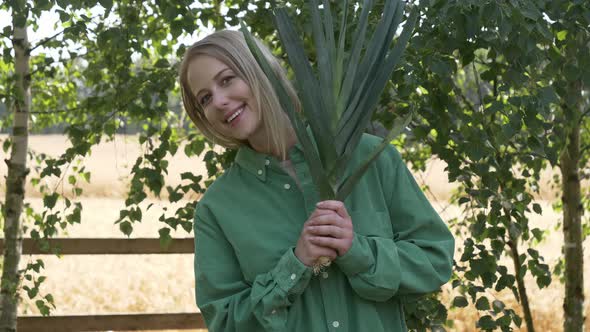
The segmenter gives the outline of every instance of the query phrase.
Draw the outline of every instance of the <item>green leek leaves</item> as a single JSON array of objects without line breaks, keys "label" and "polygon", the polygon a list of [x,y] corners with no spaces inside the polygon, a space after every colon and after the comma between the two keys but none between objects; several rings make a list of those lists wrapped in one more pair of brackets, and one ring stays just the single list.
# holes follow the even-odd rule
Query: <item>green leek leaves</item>
[{"label": "green leek leaves", "polygon": [[315,72],[305,53],[302,40],[284,8],[274,10],[274,23],[295,75],[297,91],[303,107],[303,112],[317,145],[317,150],[309,136],[301,115],[297,113],[286,92],[259,49],[252,36],[243,23],[241,28],[250,49],[259,64],[273,85],[283,108],[287,113],[302,146],[314,182],[322,200],[331,199],[344,200],[368,168],[392,139],[401,133],[411,120],[411,114],[398,121],[382,143],[348,176],[344,177],[348,162],[374,112],[380,97],[412,34],[419,12],[417,6],[412,10],[395,45],[390,48],[403,16],[403,3],[398,0],[386,0],[383,13],[370,38],[366,39],[369,28],[369,15],[374,5],[374,0],[364,0],[356,17],[353,45],[349,51],[345,49],[348,30],[349,0],[345,0],[339,24],[339,35],[337,39],[329,0],[322,0],[323,8],[319,8],[318,0],[308,0],[311,13],[313,39],[317,55]]}]

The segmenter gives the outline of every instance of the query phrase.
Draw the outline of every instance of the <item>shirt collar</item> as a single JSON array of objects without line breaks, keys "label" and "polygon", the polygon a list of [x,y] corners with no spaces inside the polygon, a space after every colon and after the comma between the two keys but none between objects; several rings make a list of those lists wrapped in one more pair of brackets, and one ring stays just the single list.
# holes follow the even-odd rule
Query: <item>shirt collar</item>
[{"label": "shirt collar", "polygon": [[[282,169],[279,161],[274,156],[258,152],[252,149],[251,147],[244,145],[239,148],[235,160],[238,165],[256,177],[262,182],[266,182],[267,172],[268,168]],[[293,147],[289,149],[288,153],[293,163],[304,162],[302,146],[297,142]]]},{"label": "shirt collar", "polygon": [[238,151],[236,156],[235,161],[238,165],[254,175],[261,181],[266,181],[266,169],[270,162],[271,156],[257,152],[251,148],[247,146],[241,146]]},{"label": "shirt collar", "polygon": [[[278,161],[278,160],[271,155],[260,153],[254,150],[250,147],[246,145],[242,145],[239,149],[236,156],[235,161],[238,165],[250,172],[260,180],[266,182],[267,170],[268,167],[279,169],[283,169]],[[295,164],[305,161],[304,157],[303,148],[300,142],[297,142],[294,146],[289,149],[288,153],[294,165]],[[308,135],[317,152],[317,145],[309,124],[306,128]]]}]

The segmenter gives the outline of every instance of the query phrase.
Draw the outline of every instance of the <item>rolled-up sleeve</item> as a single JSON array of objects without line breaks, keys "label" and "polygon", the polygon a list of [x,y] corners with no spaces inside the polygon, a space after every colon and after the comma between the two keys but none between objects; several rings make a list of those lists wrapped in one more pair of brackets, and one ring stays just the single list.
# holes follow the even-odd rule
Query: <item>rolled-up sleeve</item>
[{"label": "rolled-up sleeve", "polygon": [[251,284],[245,281],[244,277],[232,246],[225,237],[222,230],[213,218],[199,212],[204,210],[197,208],[194,225],[195,237],[195,260],[196,300],[209,330],[213,332],[220,331],[281,331],[285,328],[288,310],[294,298],[302,293],[308,285],[312,274],[309,268],[300,262],[294,254],[293,248],[289,248],[269,272],[257,275]]},{"label": "rolled-up sleeve", "polygon": [[[334,260],[346,275],[352,287],[358,295],[366,299],[376,301],[386,301],[395,295],[412,298],[419,295],[434,291],[449,280],[452,272],[454,247],[454,239],[447,226],[433,208],[417,184],[396,150],[392,147],[384,151],[379,165],[382,185],[387,195],[389,215],[393,232],[393,238],[385,236],[367,236],[355,233],[352,246],[346,254]],[[353,220],[353,223],[374,223],[374,220]]]}]

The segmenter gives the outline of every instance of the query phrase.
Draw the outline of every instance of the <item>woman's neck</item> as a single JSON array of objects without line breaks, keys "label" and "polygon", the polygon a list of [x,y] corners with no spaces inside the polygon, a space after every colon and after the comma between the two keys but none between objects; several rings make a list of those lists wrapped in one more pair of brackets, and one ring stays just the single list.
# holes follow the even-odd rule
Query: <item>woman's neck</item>
[{"label": "woman's neck", "polygon": [[[250,144],[251,148],[258,152],[275,156],[279,160],[289,159],[289,157],[287,154],[283,159],[282,152],[277,147],[270,144],[270,140],[266,137],[261,137],[257,139],[251,138],[247,141]],[[297,139],[294,130],[290,127],[286,136],[286,145],[285,147],[287,151],[297,143]]]}]

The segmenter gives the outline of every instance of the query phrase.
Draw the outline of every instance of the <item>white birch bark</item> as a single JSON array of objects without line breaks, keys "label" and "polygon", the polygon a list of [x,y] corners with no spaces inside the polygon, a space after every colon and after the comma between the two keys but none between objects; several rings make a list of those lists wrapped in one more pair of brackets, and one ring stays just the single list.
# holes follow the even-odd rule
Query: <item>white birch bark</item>
[{"label": "white birch bark", "polygon": [[21,212],[23,208],[24,192],[27,170],[26,160],[28,144],[28,120],[30,104],[30,94],[29,83],[30,79],[29,56],[28,52],[29,46],[26,23],[24,26],[16,27],[16,15],[13,10],[13,20],[14,24],[13,41],[15,56],[15,66],[16,84],[13,109],[14,122],[10,138],[12,143],[10,160],[5,160],[8,167],[6,182],[6,193],[4,209],[4,237],[5,241],[4,256],[4,263],[2,267],[1,292],[1,300],[0,331],[16,331],[16,323],[18,303],[18,287],[20,278],[18,270],[22,249]]}]

